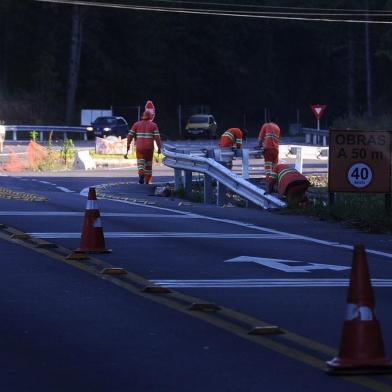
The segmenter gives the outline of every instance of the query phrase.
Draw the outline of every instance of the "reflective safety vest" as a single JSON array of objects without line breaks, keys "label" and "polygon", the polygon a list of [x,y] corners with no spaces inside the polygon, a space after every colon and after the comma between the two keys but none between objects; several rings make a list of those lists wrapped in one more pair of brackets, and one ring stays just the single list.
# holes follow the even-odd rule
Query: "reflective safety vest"
[{"label": "reflective safety vest", "polygon": [[161,141],[159,132],[157,124],[149,120],[142,120],[133,124],[129,132],[128,136],[128,140],[129,144],[134,138],[137,151],[138,150],[154,150],[154,139],[159,149],[161,148]]},{"label": "reflective safety vest", "polygon": [[294,168],[290,167],[286,164],[278,164],[273,170],[276,174],[278,183],[277,187],[278,193],[285,196],[287,189],[287,187],[294,182],[308,182],[307,178],[299,172]]},{"label": "reflective safety vest", "polygon": [[277,124],[271,122],[269,123],[265,123],[260,130],[258,140],[259,138],[259,146],[261,146],[265,149],[274,149],[279,150],[280,129]]},{"label": "reflective safety vest", "polygon": [[233,147],[240,148],[242,147],[242,141],[243,135],[242,131],[238,128],[230,128],[223,133],[220,139],[220,141],[219,146],[223,148]]}]

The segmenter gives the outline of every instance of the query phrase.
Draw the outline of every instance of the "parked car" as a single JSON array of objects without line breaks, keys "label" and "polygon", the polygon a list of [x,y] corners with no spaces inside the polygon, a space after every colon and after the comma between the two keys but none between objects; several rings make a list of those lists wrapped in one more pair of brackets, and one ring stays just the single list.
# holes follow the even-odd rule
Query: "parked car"
[{"label": "parked car", "polygon": [[105,116],[96,118],[94,122],[87,128],[87,132],[90,139],[94,136],[102,137],[111,136],[121,136],[122,138],[126,137],[129,131],[129,127],[127,121],[123,117],[113,116]]},{"label": "parked car", "polygon": [[216,136],[217,124],[213,116],[209,114],[199,114],[190,116],[187,122],[185,129],[185,138],[194,138],[200,136],[210,138],[215,138]]}]

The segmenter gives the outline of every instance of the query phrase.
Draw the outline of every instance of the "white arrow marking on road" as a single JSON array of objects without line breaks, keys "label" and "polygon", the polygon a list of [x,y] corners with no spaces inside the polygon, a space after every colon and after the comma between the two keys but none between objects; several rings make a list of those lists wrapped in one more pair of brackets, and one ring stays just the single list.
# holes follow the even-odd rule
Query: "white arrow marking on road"
[{"label": "white arrow marking on road", "polygon": [[[324,264],[316,263],[312,263],[301,261],[278,259],[260,258],[256,257],[244,256],[240,256],[233,259],[225,260],[225,262],[251,262],[259,264],[271,268],[290,273],[307,273],[311,270],[328,270],[341,271],[345,270],[350,269],[350,267],[335,265]],[[295,266],[286,265],[289,263],[307,263],[307,265]]]}]

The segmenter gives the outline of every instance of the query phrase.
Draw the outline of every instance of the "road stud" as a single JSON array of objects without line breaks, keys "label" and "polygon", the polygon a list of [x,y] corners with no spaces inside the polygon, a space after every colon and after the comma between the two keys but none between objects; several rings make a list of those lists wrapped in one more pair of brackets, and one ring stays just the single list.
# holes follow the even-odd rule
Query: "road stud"
[{"label": "road stud", "polygon": [[117,267],[106,267],[108,268],[103,268],[100,272],[101,274],[114,275],[123,275],[128,273],[125,269]]},{"label": "road stud", "polygon": [[248,334],[255,335],[269,335],[280,334],[285,333],[277,326],[269,325],[267,326],[258,326],[254,327],[251,331],[248,332]]},{"label": "road stud", "polygon": [[146,286],[141,290],[146,293],[157,294],[164,294],[173,292],[168,288],[166,287],[156,286]]},{"label": "road stud", "polygon": [[209,312],[218,311],[222,309],[217,305],[213,303],[192,303],[189,308],[189,310],[194,311],[205,311]]}]

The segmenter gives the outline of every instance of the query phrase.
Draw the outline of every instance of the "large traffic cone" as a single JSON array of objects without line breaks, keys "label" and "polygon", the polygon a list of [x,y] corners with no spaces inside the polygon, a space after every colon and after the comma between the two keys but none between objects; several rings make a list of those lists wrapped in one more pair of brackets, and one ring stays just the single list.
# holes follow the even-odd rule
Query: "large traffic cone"
[{"label": "large traffic cone", "polygon": [[345,320],[343,326],[339,355],[331,360],[327,362],[329,372],[337,374],[344,374],[351,373],[358,374],[383,373],[392,372],[392,364],[390,360],[385,357],[383,339],[380,326],[374,312],[375,302],[374,296],[369,274],[365,250],[363,245],[355,245],[354,248],[352,268],[350,282],[347,299],[347,311]]},{"label": "large traffic cone", "polygon": [[95,188],[91,187],[89,190],[87,204],[85,212],[84,223],[81,238],[80,248],[75,251],[79,253],[85,253],[89,252],[94,253],[109,253],[110,251],[105,246],[105,242],[98,205],[96,197],[96,193]]}]

